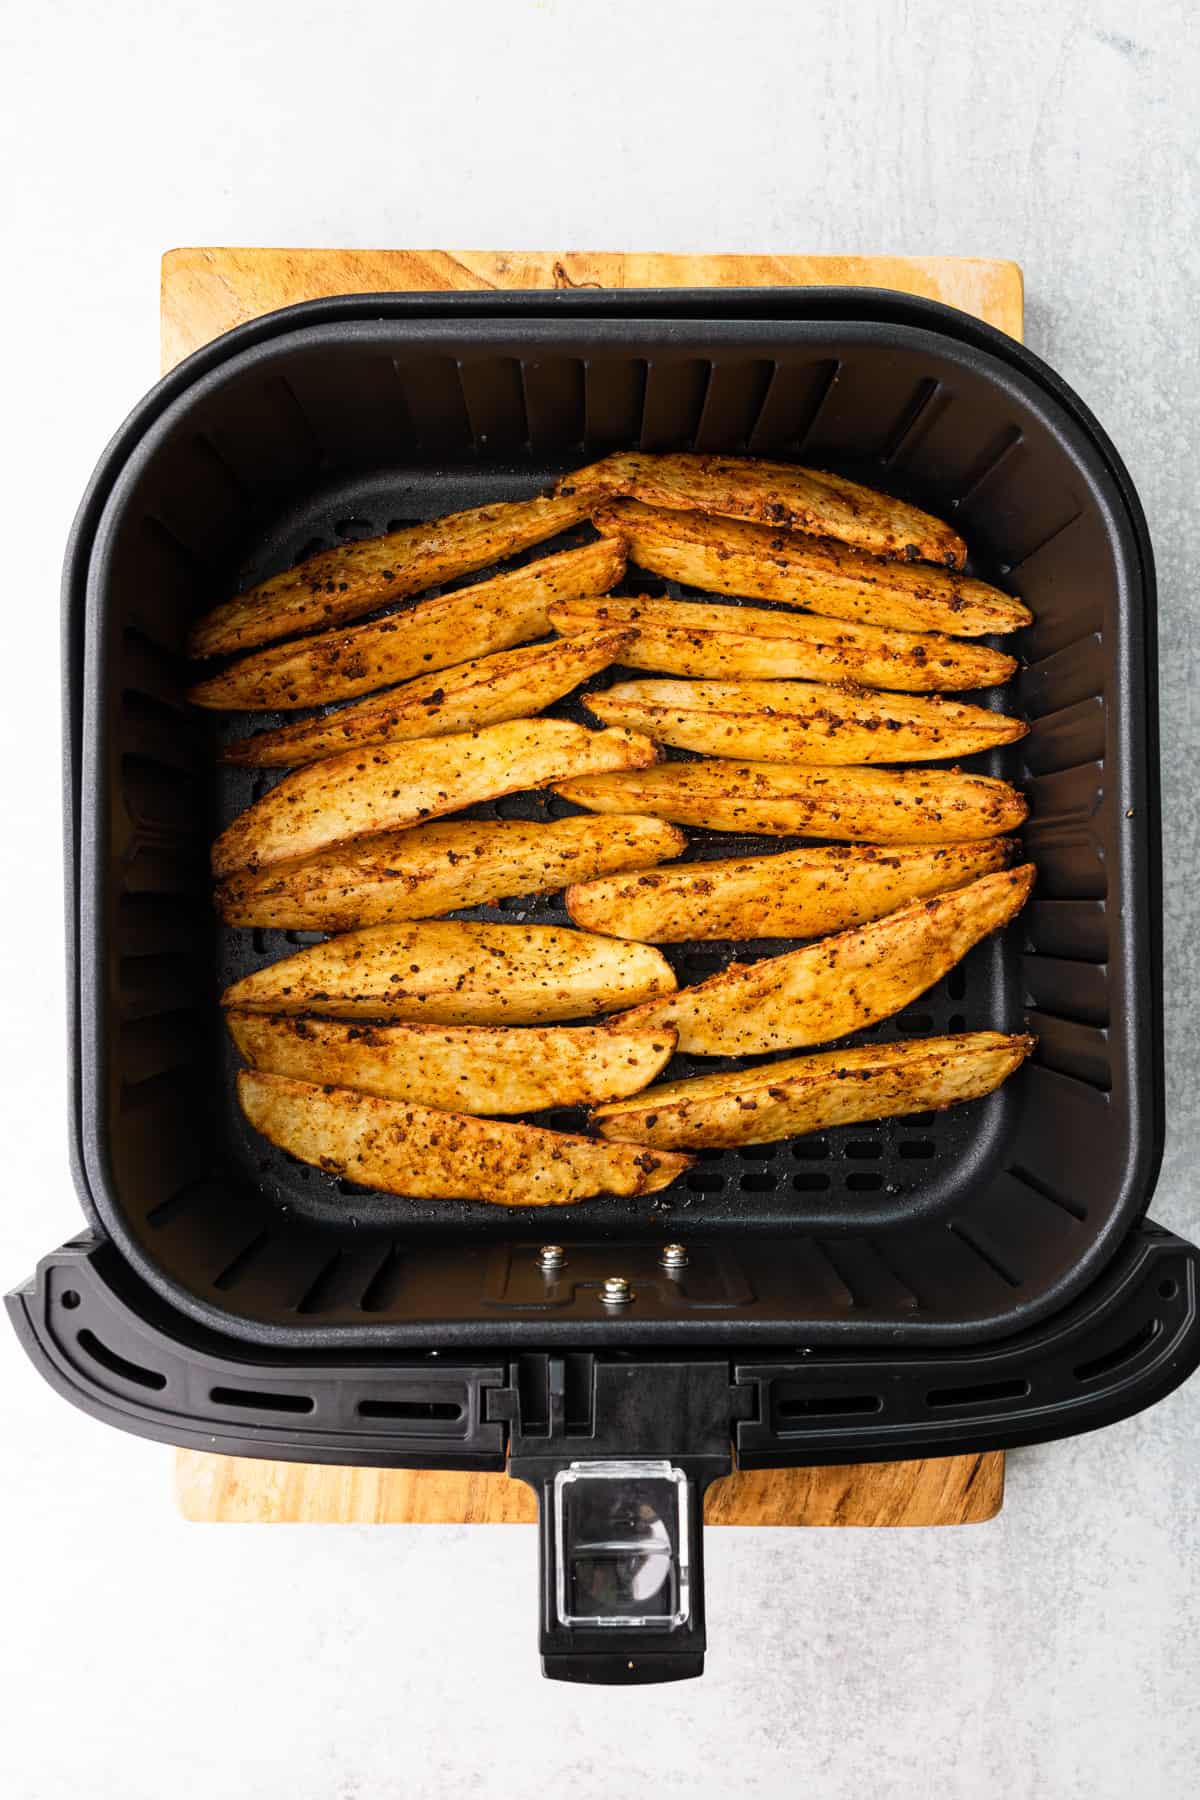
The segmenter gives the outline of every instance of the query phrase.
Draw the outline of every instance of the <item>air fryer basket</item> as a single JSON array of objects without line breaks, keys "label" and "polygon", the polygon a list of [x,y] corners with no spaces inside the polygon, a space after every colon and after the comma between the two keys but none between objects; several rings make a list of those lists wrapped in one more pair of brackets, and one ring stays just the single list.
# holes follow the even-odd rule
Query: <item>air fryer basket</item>
[{"label": "air fryer basket", "polygon": [[[933,331],[873,320],[447,319],[304,325],[231,355],[184,387],[133,447],[109,494],[90,559],[84,691],[81,996],[83,1157],[95,1215],[141,1276],[194,1317],[262,1343],[385,1345],[793,1342],[978,1340],[1012,1331],[1060,1305],[1096,1273],[1146,1205],[1160,1142],[1147,648],[1151,580],[1117,479],[1098,445],[1044,385],[985,351]],[[181,705],[183,632],[212,599],[323,544],[496,497],[525,496],[582,458],[625,444],[774,453],[846,469],[955,517],[984,573],[1018,587],[1034,611],[1016,698],[1034,724],[1024,744],[983,764],[1025,785],[1039,886],[1021,927],[984,946],[882,1034],[1031,1026],[1041,1040],[1036,1058],[995,1097],[946,1114],[710,1156],[658,1203],[599,1200],[554,1217],[569,1271],[549,1285],[532,1260],[546,1224],[537,1212],[390,1200],[357,1191],[272,1151],[239,1120],[214,1000],[220,983],[288,950],[288,933],[219,933],[209,910],[205,852],[213,834],[256,790],[251,772],[213,774],[214,728]],[[638,1288],[638,1303],[617,1320],[596,1291],[616,1262]],[[656,1266],[662,1237],[684,1235],[692,1256],[681,1278]],[[687,980],[711,971],[719,951],[684,945],[672,957]],[[553,903],[529,900],[479,916],[561,918]],[[552,814],[566,806],[546,799],[498,804]]]},{"label": "air fryer basket", "polygon": [[[89,1232],[51,1255],[7,1303],[18,1334],[49,1382],[78,1405],[127,1430],[244,1455],[409,1467],[509,1468],[539,1494],[542,1644],[545,1672],[565,1679],[639,1683],[700,1674],[705,1644],[700,1510],[706,1485],[728,1469],[975,1451],[1087,1430],[1155,1402],[1200,1361],[1200,1254],[1141,1217],[1156,1175],[1162,1132],[1153,570],[1145,523],[1127,475],[1090,413],[1035,357],[967,316],[899,295],[833,290],[796,293],[365,296],[314,303],[252,322],[198,353],[147,396],[111,445],[80,508],[64,580],[69,947],[75,1084],[71,1154]],[[594,1202],[552,1218],[568,1262],[550,1278],[534,1266],[546,1216],[384,1201],[299,1168],[248,1134],[237,1117],[215,1001],[219,983],[288,949],[288,934],[217,933],[208,903],[207,842],[253,796],[253,776],[214,776],[215,729],[183,706],[185,625],[217,596],[321,544],[499,495],[523,496],[588,455],[627,444],[773,452],[837,466],[957,517],[985,574],[1018,587],[1035,609],[1017,698],[1034,725],[1020,752],[985,765],[1026,785],[1040,885],[1022,921],[880,1034],[1033,1025],[1039,1054],[999,1096],[962,1111],[702,1160],[688,1185],[651,1203]],[[616,1268],[631,1277],[637,1298],[615,1318],[596,1290]],[[681,973],[704,974],[715,947],[679,947]],[[659,1263],[665,1237],[684,1240],[686,1266]],[[541,901],[482,915],[559,917]]]}]

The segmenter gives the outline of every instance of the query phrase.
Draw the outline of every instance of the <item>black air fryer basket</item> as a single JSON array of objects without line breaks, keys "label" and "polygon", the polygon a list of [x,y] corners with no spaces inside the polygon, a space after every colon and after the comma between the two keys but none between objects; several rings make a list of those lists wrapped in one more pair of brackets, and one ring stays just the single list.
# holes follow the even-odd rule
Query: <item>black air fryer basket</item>
[{"label": "black air fryer basket", "polygon": [[[316,1461],[512,1469],[539,1492],[543,1548],[542,1639],[547,1672],[577,1679],[649,1680],[700,1672],[704,1639],[699,1510],[706,1482],[730,1468],[973,1450],[1069,1434],[1129,1413],[1168,1392],[1200,1359],[1195,1251],[1144,1220],[1162,1143],[1154,578],[1143,513],[1115,452],[1082,404],[1029,352],[960,313],[895,295],[819,289],[768,293],[371,296],[299,306],[240,328],[193,357],[149,394],[107,451],[79,514],[65,574],[74,1168],[89,1234],[50,1257],[9,1303],[27,1348],[62,1392],[105,1418],[171,1442]],[[216,769],[218,727],[183,704],[185,629],[209,604],[323,546],[497,498],[524,498],[585,459],[630,446],[761,453],[837,468],[955,519],[981,573],[1019,591],[1034,612],[1013,701],[1033,724],[1027,740],[974,762],[1025,787],[1039,885],[1018,925],[986,944],[877,1037],[992,1028],[1036,1032],[1036,1055],[998,1094],[952,1111],[702,1157],[680,1184],[649,1200],[600,1199],[556,1212],[398,1200],[364,1192],[275,1151],[241,1121],[216,1000],[221,985],[287,952],[304,934],[219,930],[209,906],[208,845],[266,784],[256,771]],[[682,981],[704,978],[732,953],[711,943],[669,949]],[[480,817],[552,817],[575,809],[544,795],[476,809]],[[565,920],[555,896],[475,910],[471,917]],[[688,854],[730,854],[746,841],[712,833]],[[634,1298],[608,1304],[600,1284],[619,1272]],[[551,1230],[566,1260],[539,1255]]]}]

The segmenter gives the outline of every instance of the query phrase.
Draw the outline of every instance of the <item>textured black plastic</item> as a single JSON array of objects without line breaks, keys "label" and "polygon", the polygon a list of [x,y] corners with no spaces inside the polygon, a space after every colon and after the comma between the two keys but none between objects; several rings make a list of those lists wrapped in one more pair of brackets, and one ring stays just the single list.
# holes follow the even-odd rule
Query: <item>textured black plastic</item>
[{"label": "textured black plastic", "polygon": [[[492,1397],[492,1412],[503,1411],[509,1422],[510,1474],[530,1484],[538,1498],[540,1542],[541,1646],[544,1673],[550,1678],[610,1685],[632,1685],[698,1677],[702,1673],[706,1638],[703,1569],[703,1497],[709,1483],[732,1468],[731,1420],[739,1414],[738,1397],[732,1393],[729,1360],[712,1356],[607,1359],[576,1356],[524,1357],[508,1393]],[[624,1463],[641,1457],[666,1462],[685,1474],[691,1570],[689,1617],[684,1624],[660,1631],[560,1624],[555,1603],[556,1573],[565,1546],[558,1543],[553,1491],[556,1473],[576,1462],[612,1460]]]},{"label": "textured black plastic", "polygon": [[[540,1607],[543,1672],[555,1679],[612,1684],[651,1683],[701,1675],[705,1642],[702,1501],[707,1483],[732,1465],[753,1468],[981,1452],[1096,1429],[1157,1402],[1189,1376],[1200,1361],[1200,1252],[1145,1221],[1131,1232],[1098,1281],[1050,1320],[994,1345],[963,1349],[806,1350],[778,1361],[731,1349],[726,1355],[527,1353],[510,1362],[439,1355],[364,1355],[262,1349],[256,1353],[187,1319],[137,1278],[109,1241],[87,1236],[44,1259],[34,1277],[5,1300],[17,1334],[37,1368],[60,1394],[103,1422],[155,1439],[229,1454],[367,1466],[503,1470],[526,1480],[538,1495],[541,1535]],[[573,1461],[639,1457],[666,1459],[688,1475],[693,1605],[686,1626],[666,1634],[561,1627],[555,1616],[552,1490],[555,1471]]]},{"label": "textured black plastic", "polygon": [[[554,315],[407,317],[403,301],[354,303],[392,316],[361,324],[318,307],[318,328],[249,327],[169,380],[165,402],[122,439],[88,509],[83,756],[81,953],[81,1169],[89,1203],[135,1267],[182,1307],[257,1340],[362,1344],[680,1341],[995,1336],[1053,1308],[1095,1273],[1147,1202],[1162,1135],[1156,980],[1156,839],[1153,812],[1152,573],[1136,507],[1104,441],[1031,358],[976,325],[953,335],[944,310],[878,303],[878,318],[848,316],[846,296],[815,297],[813,318],[785,323],[764,315],[715,321],[654,317],[660,302]],[[597,1202],[554,1220],[580,1275],[549,1288],[530,1272],[537,1221],[472,1207],[420,1208],[350,1191],[271,1152],[237,1120],[214,1005],[216,983],[287,948],[278,934],[217,934],[207,909],[204,850],[214,828],[252,794],[252,776],[213,782],[211,730],[180,706],[182,632],[217,594],[325,542],[499,494],[525,494],[582,456],[630,441],[651,447],[750,448],[831,463],[956,515],[987,573],[1020,586],[1036,612],[1019,697],[1035,724],[1015,773],[1035,802],[1029,838],[1042,875],[1024,933],[984,948],[899,1024],[902,1031],[1035,1025],[1040,1058],[996,1098],[958,1113],[703,1161],[682,1193],[651,1203]],[[647,1274],[628,1318],[606,1318],[594,1285],[614,1264],[635,1276],[667,1229],[698,1245],[687,1281]],[[714,952],[679,951],[690,977]],[[72,677],[81,641],[68,624]]]},{"label": "textured black plastic", "polygon": [[[408,1353],[385,1355],[251,1347],[189,1320],[138,1278],[110,1243],[89,1235],[46,1256],[31,1279],[6,1297],[10,1318],[34,1365],[63,1397],[106,1424],[155,1440],[241,1456],[360,1466],[503,1469],[510,1439],[518,1461],[568,1450],[571,1455],[712,1455],[711,1358],[697,1355],[697,1394],[710,1396],[692,1420],[685,1387],[665,1383],[659,1435],[614,1437],[612,1418],[597,1420],[595,1371],[606,1352],[526,1353],[515,1359]],[[767,1356],[733,1345],[724,1358],[727,1430],[741,1468],[902,1459],[1013,1447],[1098,1429],[1153,1405],[1189,1377],[1200,1361],[1200,1251],[1145,1221],[1133,1230],[1098,1280],[1052,1318],[997,1343],[969,1348],[817,1348]],[[551,1364],[562,1365],[560,1414],[551,1397]],[[640,1353],[676,1366],[674,1351]]]}]

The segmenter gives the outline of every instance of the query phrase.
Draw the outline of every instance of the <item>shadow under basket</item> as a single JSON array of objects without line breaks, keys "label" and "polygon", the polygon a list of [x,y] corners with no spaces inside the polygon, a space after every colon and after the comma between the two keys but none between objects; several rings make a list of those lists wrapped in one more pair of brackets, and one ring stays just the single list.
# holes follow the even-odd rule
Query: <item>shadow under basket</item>
[{"label": "shadow under basket", "polygon": [[[1152,568],[1104,443],[1032,375],[938,331],[879,321],[449,318],[302,325],[227,355],[183,385],[123,458],[98,521],[87,572],[80,888],[81,1159],[90,1207],[141,1275],[196,1317],[266,1341],[374,1345],[753,1341],[974,1340],[1014,1330],[1061,1304],[1095,1273],[1146,1206],[1160,1143],[1151,669]],[[1027,912],[877,1035],[1030,1028],[1040,1039],[1034,1059],[996,1095],[960,1109],[699,1158],[693,1172],[653,1200],[600,1199],[554,1213],[397,1199],[365,1192],[275,1151],[240,1119],[216,1000],[222,984],[294,948],[298,934],[219,930],[211,912],[206,853],[215,833],[266,786],[263,774],[216,765],[223,725],[186,707],[185,630],[215,600],[322,547],[492,499],[529,496],[581,460],[627,445],[790,456],[859,476],[954,520],[979,572],[1022,593],[1037,621],[1015,642],[1024,668],[1010,688],[977,698],[1023,711],[1033,727],[1022,744],[975,761],[1022,784],[1032,805],[1025,837],[1039,880]],[[730,959],[732,945],[673,947],[681,980],[696,980]],[[532,1254],[548,1233],[571,1247],[571,1276],[548,1285]],[[563,920],[556,896],[474,910],[474,917]],[[638,1303],[616,1319],[597,1288],[617,1264],[639,1287]],[[686,1236],[692,1257],[679,1279],[656,1268],[662,1238]],[[568,805],[542,795],[497,803],[501,816],[556,816]],[[690,855],[730,854],[752,841],[699,832]]]}]

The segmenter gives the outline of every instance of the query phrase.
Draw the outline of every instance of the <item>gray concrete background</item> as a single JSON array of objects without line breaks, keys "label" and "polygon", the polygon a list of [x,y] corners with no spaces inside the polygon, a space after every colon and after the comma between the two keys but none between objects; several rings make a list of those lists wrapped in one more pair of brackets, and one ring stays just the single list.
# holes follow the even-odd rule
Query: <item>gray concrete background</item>
[{"label": "gray concrete background", "polygon": [[[1160,564],[1170,1133],[1155,1216],[1194,1236],[1197,1211],[1197,678],[1197,28],[1189,0],[875,4],[531,3],[317,6],[311,0],[9,4],[0,7],[0,148],[8,267],[4,293],[5,680],[0,715],[8,866],[1,943],[0,1088],[5,1116],[0,1278],[14,1282],[78,1223],[65,1162],[59,923],[56,570],[75,498],[108,433],[156,373],[157,257],[172,242],[1001,254],[1025,266],[1029,338],[1092,403],[1127,458],[1148,510]],[[1012,1456],[1008,1505],[997,1524],[960,1533],[710,1533],[710,1673],[698,1686],[627,1693],[573,1691],[538,1682],[530,1531],[194,1528],[173,1517],[166,1451],[102,1429],[53,1398],[9,1343],[0,1342],[3,1756],[13,1800],[79,1795],[502,1800],[530,1788],[595,1800],[620,1793],[850,1796],[1173,1800],[1195,1792],[1199,1746],[1197,1494],[1200,1382],[1104,1435]]]}]

